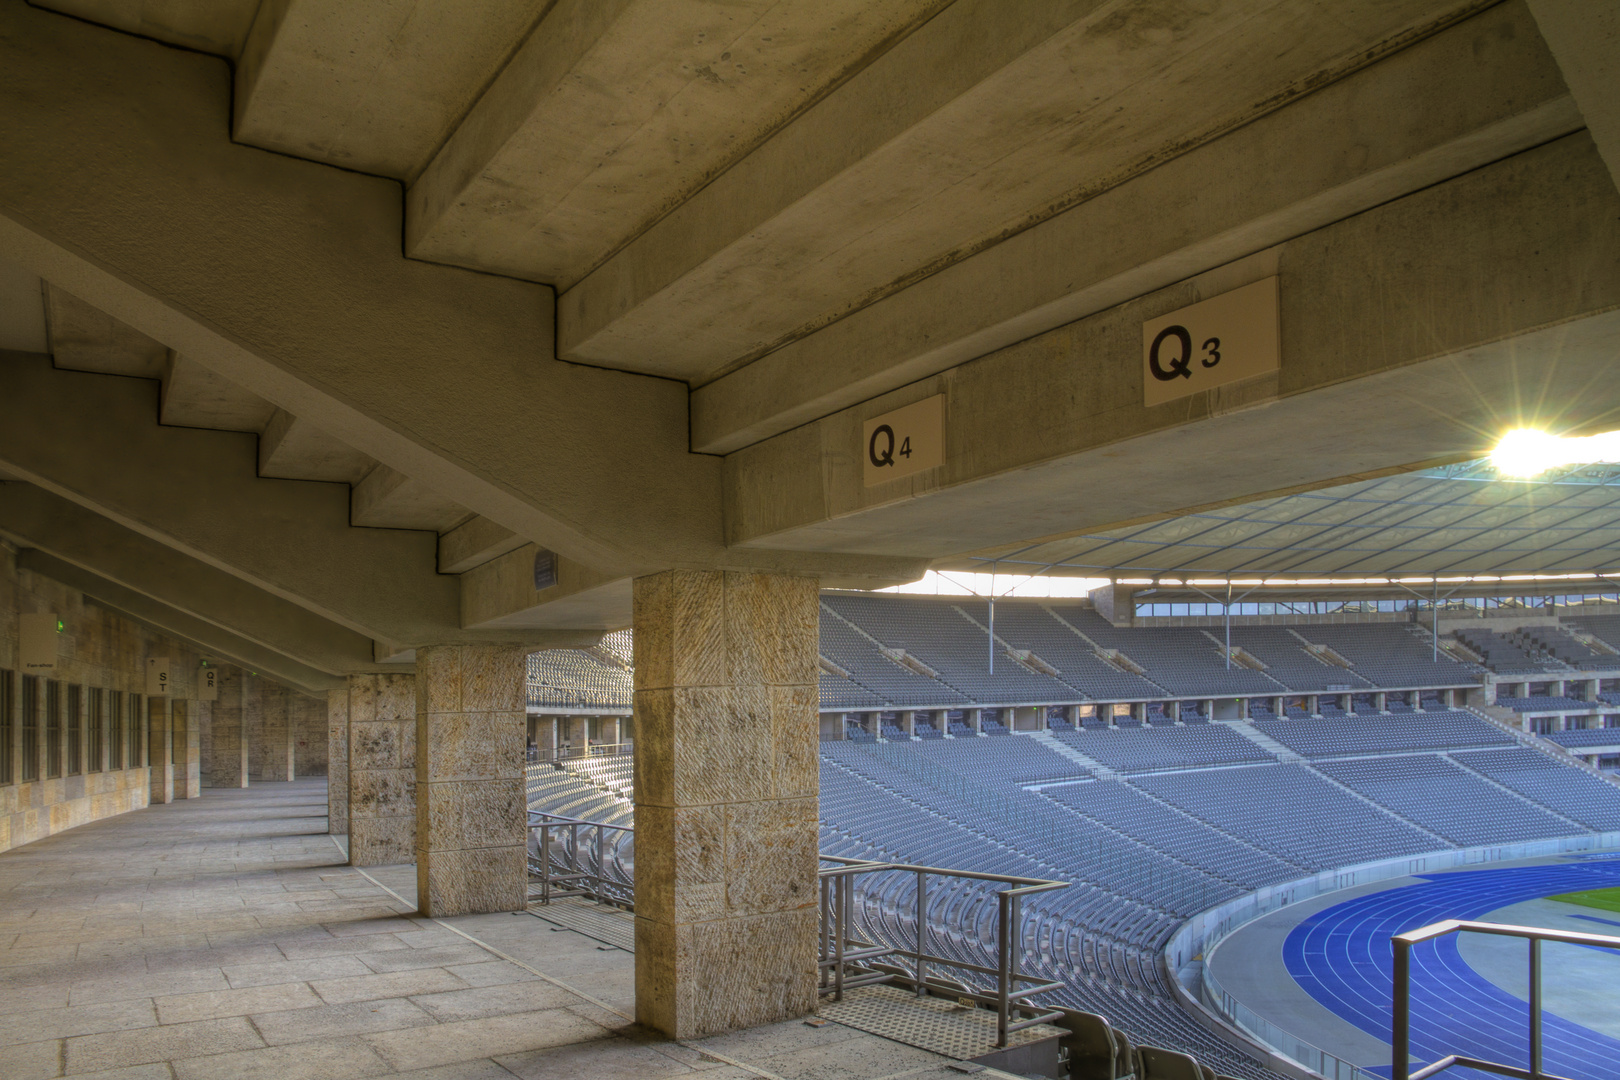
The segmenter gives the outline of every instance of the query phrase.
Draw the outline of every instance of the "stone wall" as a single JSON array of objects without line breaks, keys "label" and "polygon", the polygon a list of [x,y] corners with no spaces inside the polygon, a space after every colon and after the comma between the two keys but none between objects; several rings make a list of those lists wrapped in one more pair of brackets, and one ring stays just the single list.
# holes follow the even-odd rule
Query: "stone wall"
[{"label": "stone wall", "polygon": [[[154,798],[196,798],[204,787],[241,787],[249,775],[246,753],[258,741],[259,762],[285,774],[288,757],[295,758],[298,775],[324,775],[327,762],[326,703],[249,674],[232,665],[208,658],[219,673],[217,702],[195,701],[197,673],[205,657],[192,647],[118,615],[68,586],[16,566],[16,551],[0,541],[0,672],[9,673],[9,690],[11,778],[0,777],[0,851],[85,823],[148,806]],[[43,679],[59,681],[64,719],[62,776],[48,776],[44,750],[45,722],[42,715],[39,779],[22,780],[22,698],[25,682],[19,669],[19,615],[52,612],[62,623],[56,668],[35,685],[43,697]],[[179,764],[160,770],[147,760],[153,741],[146,722],[149,712],[185,724]],[[171,695],[167,706],[149,711],[146,695],[146,661],[157,656],[169,658]],[[271,720],[279,725],[279,756],[267,750],[262,729],[245,722],[250,712],[262,719],[265,698],[281,703]],[[121,710],[125,732],[122,768],[112,769],[108,713],[114,696]],[[78,686],[79,762],[76,770],[68,760],[68,704]],[[91,754],[97,742],[91,730],[90,711],[98,697],[103,702],[100,768],[92,767]],[[130,749],[140,748],[140,764],[131,764]]]}]

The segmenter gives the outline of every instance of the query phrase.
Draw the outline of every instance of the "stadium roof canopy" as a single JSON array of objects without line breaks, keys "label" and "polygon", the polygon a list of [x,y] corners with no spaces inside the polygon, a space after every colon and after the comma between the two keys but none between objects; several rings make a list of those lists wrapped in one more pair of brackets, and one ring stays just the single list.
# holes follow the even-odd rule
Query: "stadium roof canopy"
[{"label": "stadium roof canopy", "polygon": [[1485,459],[1174,516],[1149,523],[1075,535],[972,557],[976,569],[1130,578],[1166,574],[1197,577],[1362,580],[1370,578],[1541,575],[1620,572],[1620,464],[1568,466],[1530,480],[1501,477]]}]

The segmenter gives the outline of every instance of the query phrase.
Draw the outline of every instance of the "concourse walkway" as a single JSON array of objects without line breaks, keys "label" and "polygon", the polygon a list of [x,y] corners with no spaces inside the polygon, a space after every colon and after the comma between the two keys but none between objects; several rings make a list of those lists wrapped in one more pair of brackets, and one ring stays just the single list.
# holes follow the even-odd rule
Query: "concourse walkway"
[{"label": "concourse walkway", "polygon": [[745,1077],[937,1080],[960,1076],[939,1056],[833,1024],[817,1028],[796,1021],[677,1044],[632,1026],[633,956],[527,915],[499,914],[436,921],[415,916],[412,867],[350,868],[326,825],[323,779],[204,791],[202,798],[157,806],[71,830],[0,855],[0,1078],[22,1080],[70,1075],[122,1080],[329,1080],[381,1075],[443,1080],[650,1078],[701,1073],[705,1080]]}]

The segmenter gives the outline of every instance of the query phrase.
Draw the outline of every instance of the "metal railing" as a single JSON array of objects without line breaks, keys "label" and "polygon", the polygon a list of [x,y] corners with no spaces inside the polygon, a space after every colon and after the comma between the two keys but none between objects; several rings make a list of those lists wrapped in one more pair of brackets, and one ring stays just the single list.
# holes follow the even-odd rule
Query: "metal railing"
[{"label": "metal railing", "polygon": [[[1566,1080],[1543,1070],[1542,995],[1541,946],[1544,941],[1620,950],[1620,938],[1519,926],[1456,920],[1447,920],[1394,936],[1392,1080],[1425,1080],[1453,1066],[1463,1066],[1524,1080]],[[1416,944],[1461,932],[1489,934],[1527,939],[1528,951],[1529,1070],[1452,1053],[1413,1072],[1410,1067],[1411,1025],[1410,950]]]},{"label": "metal railing", "polygon": [[528,863],[530,880],[538,884],[538,901],[544,903],[567,897],[581,897],[633,910],[634,890],[633,828],[531,810],[528,821]]},{"label": "metal railing", "polygon": [[[840,1001],[846,990],[881,983],[908,985],[918,997],[936,994],[992,1007],[997,1013],[997,1047],[1004,1047],[1016,1031],[1062,1018],[1061,1010],[1045,1010],[1028,999],[1065,985],[1023,971],[1022,901],[1025,896],[1068,887],[1067,882],[903,864],[820,856],[819,992]],[[634,910],[634,828],[534,811],[529,812],[529,875],[541,904],[575,896]],[[949,956],[935,950],[936,934],[949,937],[951,932],[929,925],[930,907],[987,900],[995,896],[994,967],[968,958],[989,951],[981,941]],[[914,897],[895,898],[897,881],[914,885]],[[881,878],[858,890],[857,881],[870,874]],[[913,930],[908,936],[902,924],[908,920]]]},{"label": "metal railing", "polygon": [[[1006,1047],[1011,1033],[1063,1017],[1061,1010],[1047,1012],[1027,999],[1065,985],[1023,972],[1022,900],[1025,896],[1068,887],[1066,882],[902,864],[823,856],[820,871],[820,992],[839,1001],[847,989],[882,983],[909,984],[919,998],[933,992],[993,1007],[997,1012],[997,1047]],[[932,950],[929,916],[930,879],[951,879],[959,890],[963,882],[1006,886],[993,892],[997,902],[995,967],[975,963],[961,955],[946,956]],[[893,918],[883,927],[884,900],[877,897],[883,883],[876,883],[857,904],[856,881],[864,875],[902,875],[913,879],[914,906],[908,904],[913,935],[907,943]],[[930,968],[994,978],[991,988],[930,974]],[[904,897],[886,904],[892,912]]]},{"label": "metal railing", "polygon": [[633,750],[633,741],[628,740],[617,743],[581,745],[565,745],[553,748],[530,748],[527,754],[528,763],[549,763],[586,758],[629,756]]}]

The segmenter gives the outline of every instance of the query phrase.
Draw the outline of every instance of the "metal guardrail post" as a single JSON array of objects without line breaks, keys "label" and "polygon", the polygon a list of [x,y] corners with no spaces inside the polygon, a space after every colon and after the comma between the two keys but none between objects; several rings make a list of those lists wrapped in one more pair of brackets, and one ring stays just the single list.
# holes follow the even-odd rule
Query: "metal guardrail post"
[{"label": "metal guardrail post", "polygon": [[1543,1074],[1542,989],[1542,939],[1532,937],[1529,941],[1529,1007],[1530,1011],[1529,1034],[1529,1060],[1531,1076],[1539,1079]]},{"label": "metal guardrail post", "polygon": [[[1457,1065],[1524,1080],[1561,1080],[1545,1071],[1542,1020],[1543,993],[1541,964],[1542,942],[1549,941],[1620,951],[1620,937],[1614,937],[1472,921],[1448,920],[1393,936],[1394,964],[1392,1035],[1392,1080],[1425,1080]],[[1458,932],[1465,932],[1524,938],[1529,942],[1529,1070],[1451,1053],[1413,1072],[1410,1068],[1410,947]]]},{"label": "metal guardrail post", "polygon": [[926,995],[927,968],[925,956],[926,916],[926,870],[919,869],[916,873],[917,895],[916,922],[915,926],[916,936],[915,966],[916,980],[916,996],[921,997]]},{"label": "metal guardrail post", "polygon": [[998,926],[997,931],[998,947],[997,990],[997,1047],[1006,1047],[1008,1043],[1009,1025],[1011,969],[1010,897],[1006,891],[998,894]]},{"label": "metal guardrail post", "polygon": [[540,826],[541,832],[541,902],[550,904],[551,862],[551,829],[549,825],[544,824]]},{"label": "metal guardrail post", "polygon": [[1392,1080],[1408,1080],[1410,1069],[1410,953],[1411,943],[1397,937],[1393,939],[1394,950],[1392,1060]]}]

